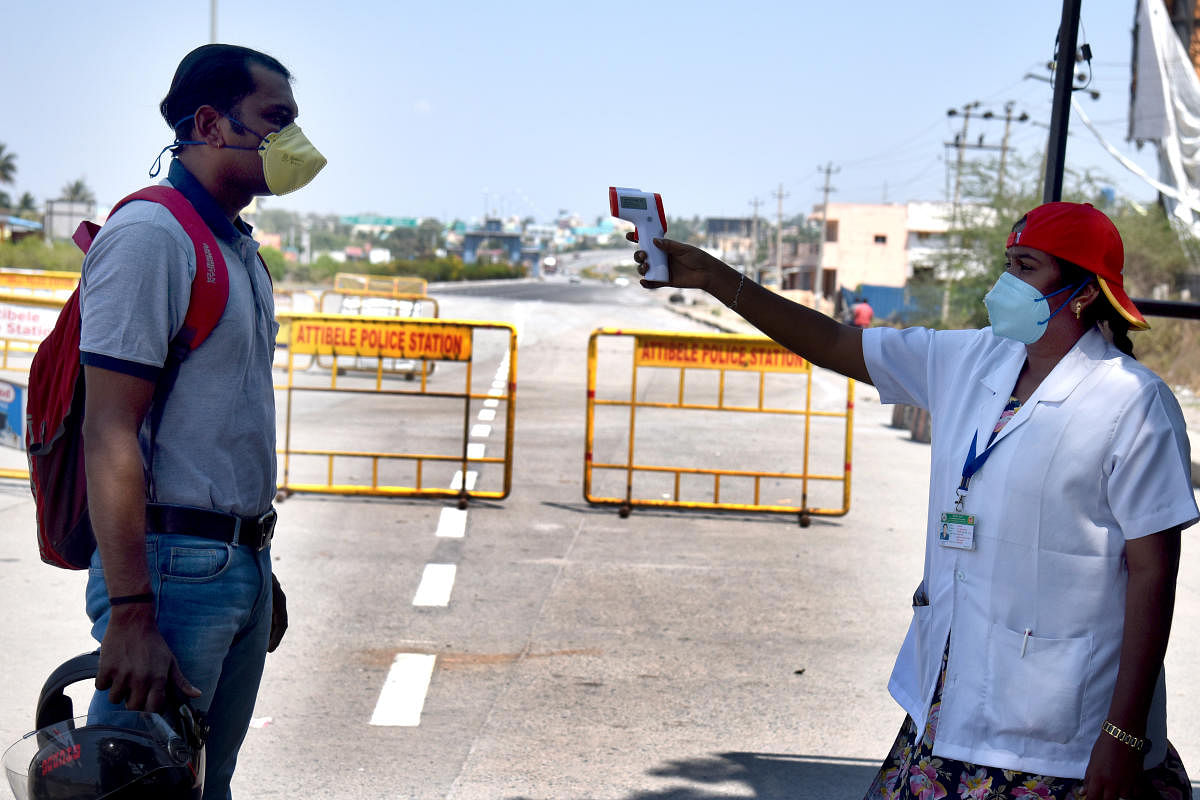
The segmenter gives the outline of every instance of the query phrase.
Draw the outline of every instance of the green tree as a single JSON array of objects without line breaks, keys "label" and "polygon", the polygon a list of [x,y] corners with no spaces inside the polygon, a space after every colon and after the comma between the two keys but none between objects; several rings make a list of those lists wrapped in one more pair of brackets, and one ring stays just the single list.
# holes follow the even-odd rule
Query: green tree
[{"label": "green tree", "polygon": [[444,246],[445,225],[435,218],[428,218],[421,221],[417,230],[419,244],[418,249],[421,256],[432,258],[437,250]]},{"label": "green tree", "polygon": [[260,247],[259,252],[268,269],[274,281],[279,282],[283,280],[287,272],[287,262],[282,252],[276,248],[270,247]]},{"label": "green tree", "polygon": [[28,192],[24,192],[19,199],[16,209],[18,215],[25,219],[36,220],[40,217],[37,208],[36,201],[33,195]]},{"label": "green tree", "polygon": [[[1013,224],[1026,212],[1041,203],[1042,179],[1041,154],[1012,153],[1009,157],[1001,190],[997,160],[982,160],[965,165],[961,180],[962,202],[955,216],[943,247],[925,264],[913,265],[932,269],[909,283],[909,297],[921,309],[910,322],[946,328],[981,327],[989,323],[982,299],[1003,268],[1005,242]],[[1090,172],[1076,172],[1068,170],[1064,177],[1064,200],[1103,205],[1102,177]],[[1113,217],[1113,209],[1104,209]]]},{"label": "green tree", "polygon": [[668,217],[667,235],[673,239],[691,244],[704,245],[704,229],[703,220],[698,216],[694,216],[690,219],[683,217]]},{"label": "green tree", "polygon": [[3,143],[0,143],[0,184],[13,184],[17,170],[16,163],[16,154],[8,151]]},{"label": "green tree", "polygon": [[13,207],[12,199],[10,195],[0,189],[0,209],[3,209],[7,210]]},{"label": "green tree", "polygon": [[61,191],[61,195],[60,199],[70,202],[95,203],[95,195],[87,184],[85,179],[81,178],[65,184]]}]

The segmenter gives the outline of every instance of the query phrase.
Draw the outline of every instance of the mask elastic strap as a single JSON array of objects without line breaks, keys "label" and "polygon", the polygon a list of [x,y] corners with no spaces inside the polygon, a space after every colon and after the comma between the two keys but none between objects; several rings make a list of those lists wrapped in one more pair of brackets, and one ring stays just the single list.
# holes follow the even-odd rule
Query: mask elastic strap
[{"label": "mask elastic strap", "polygon": [[161,160],[164,154],[169,150],[174,154],[177,149],[189,145],[202,145],[207,143],[200,140],[177,140],[162,149],[153,163],[148,173],[151,178],[157,177],[161,171]]},{"label": "mask elastic strap", "polygon": [[1074,287],[1068,286],[1054,292],[1048,295],[1044,295],[1042,299],[1046,300],[1073,288],[1074,290],[1067,300],[1051,313],[1048,318],[1036,324],[1041,325],[1045,325],[1061,311],[1069,305],[1071,301],[1086,286],[1087,280]]}]

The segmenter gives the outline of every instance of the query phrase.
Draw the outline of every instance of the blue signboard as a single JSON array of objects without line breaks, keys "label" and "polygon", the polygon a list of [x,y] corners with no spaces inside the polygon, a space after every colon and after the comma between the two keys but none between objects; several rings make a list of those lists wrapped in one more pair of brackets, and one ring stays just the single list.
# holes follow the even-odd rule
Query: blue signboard
[{"label": "blue signboard", "polygon": [[0,380],[0,446],[13,447],[19,449],[24,449],[24,429],[25,415],[23,402],[25,390],[22,386],[6,382]]}]

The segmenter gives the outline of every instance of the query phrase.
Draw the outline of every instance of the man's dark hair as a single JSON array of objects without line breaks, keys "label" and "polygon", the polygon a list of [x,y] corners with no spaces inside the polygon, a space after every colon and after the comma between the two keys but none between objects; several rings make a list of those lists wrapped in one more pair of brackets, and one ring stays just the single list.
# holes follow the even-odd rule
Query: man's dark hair
[{"label": "man's dark hair", "polygon": [[185,56],[178,66],[168,93],[160,105],[160,113],[178,138],[188,138],[192,135],[193,123],[191,116],[201,105],[209,105],[227,113],[244,98],[254,92],[256,87],[250,69],[252,63],[278,73],[290,81],[292,77],[289,71],[275,58],[250,48],[225,44],[208,44],[197,48]]}]

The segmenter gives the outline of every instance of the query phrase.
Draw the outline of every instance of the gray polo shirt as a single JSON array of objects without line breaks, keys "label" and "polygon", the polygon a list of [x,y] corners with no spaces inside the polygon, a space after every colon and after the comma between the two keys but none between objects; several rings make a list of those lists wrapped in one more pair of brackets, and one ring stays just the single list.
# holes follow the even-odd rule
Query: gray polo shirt
[{"label": "gray polo shirt", "polygon": [[[175,160],[166,182],[182,191],[216,235],[229,275],[230,294],[223,316],[207,340],[184,360],[173,388],[164,401],[151,459],[149,427],[155,413],[148,414],[140,434],[144,463],[154,465],[149,500],[247,515],[263,514],[272,504],[276,488],[275,417],[272,371],[276,326],[270,279],[257,257],[257,245],[242,222],[235,229],[196,179]],[[82,363],[158,381],[162,375],[169,343],[185,320],[196,263],[194,245],[172,214],[161,204],[135,200],[118,210],[101,229],[83,263],[80,291]]]}]

